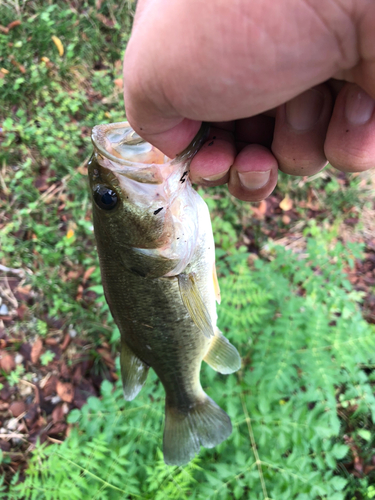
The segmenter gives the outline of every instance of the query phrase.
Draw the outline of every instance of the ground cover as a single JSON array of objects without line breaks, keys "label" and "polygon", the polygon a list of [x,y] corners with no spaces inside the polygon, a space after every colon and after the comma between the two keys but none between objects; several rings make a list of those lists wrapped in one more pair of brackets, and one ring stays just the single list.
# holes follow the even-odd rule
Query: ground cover
[{"label": "ground cover", "polygon": [[243,367],[237,375],[224,378],[204,367],[202,380],[210,395],[228,411],[234,423],[233,437],[215,450],[204,451],[192,464],[182,468],[164,467],[160,451],[163,404],[163,391],[154,376],[134,403],[124,403],[119,385],[117,351],[119,335],[104,300],[94,242],[86,180],[86,161],[91,152],[90,129],[95,124],[123,120],[121,61],[132,21],[132,2],[80,2],[4,2],[0,4],[0,298],[0,439],[3,498],[78,498],[258,498],[262,499],[375,498],[374,377],[375,272],[374,203],[374,180],[372,175],[343,175],[329,168],[311,179],[282,177],[274,194],[260,204],[242,204],[228,195],[224,187],[206,191],[198,187],[209,205],[212,216],[223,302],[219,310],[220,325],[244,357]]}]

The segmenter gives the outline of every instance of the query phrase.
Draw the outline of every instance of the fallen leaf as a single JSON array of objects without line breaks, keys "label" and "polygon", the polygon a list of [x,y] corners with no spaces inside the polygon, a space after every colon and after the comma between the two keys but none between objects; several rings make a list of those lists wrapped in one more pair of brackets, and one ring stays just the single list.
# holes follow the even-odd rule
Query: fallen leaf
[{"label": "fallen leaf", "polygon": [[4,68],[0,68],[0,72],[5,75],[10,73],[9,72],[8,70]]},{"label": "fallen leaf", "polygon": [[261,214],[265,214],[267,209],[267,202],[266,200],[262,200],[259,205],[258,208],[258,209]]},{"label": "fallen leaf", "polygon": [[25,315],[28,310],[27,306],[25,304],[21,304],[17,309],[17,314],[21,321],[24,319]]},{"label": "fallen leaf", "polygon": [[5,33],[3,34],[8,34],[9,30],[10,29],[1,25],[0,26],[0,32]]},{"label": "fallen leaf", "polygon": [[45,397],[51,396],[56,392],[56,388],[58,380],[58,379],[56,375],[52,375],[45,380],[43,379],[40,385],[42,389],[44,398]]},{"label": "fallen leaf", "polygon": [[73,401],[74,393],[73,385],[69,382],[65,383],[58,381],[56,387],[56,391],[60,398],[64,401],[70,403]]},{"label": "fallen leaf", "polygon": [[43,348],[43,343],[41,339],[39,337],[34,343],[31,350],[30,358],[32,363],[36,363],[38,362],[42,352]]},{"label": "fallen leaf", "polygon": [[29,427],[30,426],[34,423],[38,416],[38,405],[34,403],[35,404],[30,405],[24,418],[25,418],[26,423]]},{"label": "fallen leaf", "polygon": [[55,346],[59,343],[58,339],[52,337],[45,339],[45,343],[50,346]]},{"label": "fallen leaf", "polygon": [[64,419],[64,413],[62,404],[58,404],[54,409],[52,413],[52,419],[54,423],[65,420]]},{"label": "fallen leaf", "polygon": [[114,359],[112,358],[111,354],[107,349],[103,348],[98,348],[97,351],[98,353],[102,358],[105,364],[111,369],[113,369],[115,365]]},{"label": "fallen leaf", "polygon": [[22,24],[20,20],[16,20],[8,24],[7,28],[9,29],[7,30],[10,30],[17,26],[21,25]]},{"label": "fallen leaf", "polygon": [[25,67],[16,61],[13,56],[10,56],[10,61],[12,65],[18,68],[21,73],[26,73],[26,71]]},{"label": "fallen leaf", "polygon": [[77,287],[77,291],[76,298],[75,296],[76,301],[78,301],[82,300],[83,293],[84,289],[82,285],[80,285]]},{"label": "fallen leaf", "polygon": [[2,439],[0,439],[0,448],[2,451],[9,452],[11,448],[11,446],[10,442]]},{"label": "fallen leaf", "polygon": [[0,351],[0,369],[4,370],[6,373],[10,373],[13,369],[14,370],[16,365],[13,356],[5,351]]},{"label": "fallen leaf", "polygon": [[123,86],[123,78],[118,78],[114,80],[115,87],[116,85],[118,88],[122,90]]},{"label": "fallen leaf", "polygon": [[292,209],[293,207],[293,202],[289,197],[288,195],[280,202],[279,207],[284,211],[288,211]]},{"label": "fallen leaf", "polygon": [[70,372],[68,367],[66,363],[63,361],[60,367],[60,374],[62,378],[66,379],[70,379]]},{"label": "fallen leaf", "polygon": [[98,13],[97,12],[96,17],[97,19],[102,22],[105,26],[109,28],[113,28],[115,24],[112,20],[102,14]]},{"label": "fallen leaf", "polygon": [[63,352],[68,346],[71,340],[71,337],[68,332],[65,336],[63,341],[60,347]]},{"label": "fallen leaf", "polygon": [[94,271],[95,271],[96,267],[97,266],[90,266],[85,272],[83,276],[83,282],[85,283],[89,278]]},{"label": "fallen leaf", "polygon": [[15,401],[10,405],[9,409],[12,413],[13,417],[17,418],[18,417],[23,413],[26,411],[26,404],[22,401]]},{"label": "fallen leaf", "polygon": [[286,225],[290,224],[291,220],[291,218],[287,215],[283,215],[282,218],[282,222]]},{"label": "fallen leaf", "polygon": [[56,46],[58,50],[60,56],[63,56],[64,52],[64,48],[62,43],[60,39],[56,36],[54,34],[51,38],[54,43]]},{"label": "fallen leaf", "polygon": [[66,278],[69,280],[74,280],[78,278],[80,276],[81,272],[77,270],[71,270],[67,273]]},{"label": "fallen leaf", "polygon": [[58,422],[51,427],[48,432],[49,435],[56,435],[65,433],[67,426],[68,425],[64,422]]}]

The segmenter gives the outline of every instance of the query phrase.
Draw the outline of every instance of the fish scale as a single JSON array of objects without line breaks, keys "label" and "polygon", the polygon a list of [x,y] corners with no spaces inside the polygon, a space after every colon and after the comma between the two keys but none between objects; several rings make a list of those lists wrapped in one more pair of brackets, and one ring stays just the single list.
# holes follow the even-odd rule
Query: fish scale
[{"label": "fish scale", "polygon": [[93,131],[94,154],[89,162],[88,171],[93,204],[94,227],[100,263],[103,287],[108,305],[121,334],[121,353],[120,360],[125,400],[134,399],[146,381],[148,370],[152,366],[163,385],[166,393],[165,422],[163,448],[165,462],[172,465],[180,465],[192,459],[202,446],[212,448],[227,438],[232,429],[229,417],[201,388],[199,374],[202,360],[221,373],[231,373],[240,368],[240,358],[237,351],[216,327],[216,304],[218,289],[215,268],[214,244],[209,213],[205,203],[192,187],[187,174],[191,159],[199,146],[198,140],[176,160],[171,161],[150,145],[141,141],[127,122],[95,127]]}]

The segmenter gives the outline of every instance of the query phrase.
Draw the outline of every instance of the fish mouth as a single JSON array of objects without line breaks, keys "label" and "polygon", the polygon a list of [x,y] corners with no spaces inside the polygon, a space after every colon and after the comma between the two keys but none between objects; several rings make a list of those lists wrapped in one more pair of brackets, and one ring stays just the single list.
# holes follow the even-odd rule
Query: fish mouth
[{"label": "fish mouth", "polygon": [[128,122],[113,123],[93,127],[91,138],[95,148],[105,157],[108,159],[124,165],[140,166],[140,164],[149,164],[179,163],[191,160],[208,136],[209,130],[209,125],[203,122],[199,131],[187,148],[183,151],[173,160],[169,158],[160,151],[140,137],[132,128]]},{"label": "fish mouth", "polygon": [[123,122],[94,126],[91,137],[94,146],[98,152],[106,158],[120,164],[139,168],[144,165],[169,163],[171,160],[160,151],[140,137],[131,127],[127,121]]}]

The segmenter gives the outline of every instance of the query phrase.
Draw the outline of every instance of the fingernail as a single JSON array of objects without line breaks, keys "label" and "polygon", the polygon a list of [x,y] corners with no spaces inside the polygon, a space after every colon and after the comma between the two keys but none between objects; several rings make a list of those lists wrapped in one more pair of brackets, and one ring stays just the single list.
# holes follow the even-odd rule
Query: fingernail
[{"label": "fingernail", "polygon": [[286,119],[291,127],[298,131],[303,131],[311,129],[319,119],[324,105],[324,95],[319,91],[314,89],[310,89],[286,103]]},{"label": "fingernail", "polygon": [[223,178],[227,173],[229,171],[226,171],[210,176],[205,177],[202,179],[209,182],[213,182]]},{"label": "fingernail", "polygon": [[365,91],[357,87],[350,90],[346,97],[345,111],[346,117],[349,122],[354,125],[363,125],[371,119],[375,106],[375,102]]},{"label": "fingernail", "polygon": [[246,189],[251,190],[256,190],[261,188],[266,185],[270,177],[271,170],[263,172],[246,172],[238,173],[239,178],[241,183]]}]

